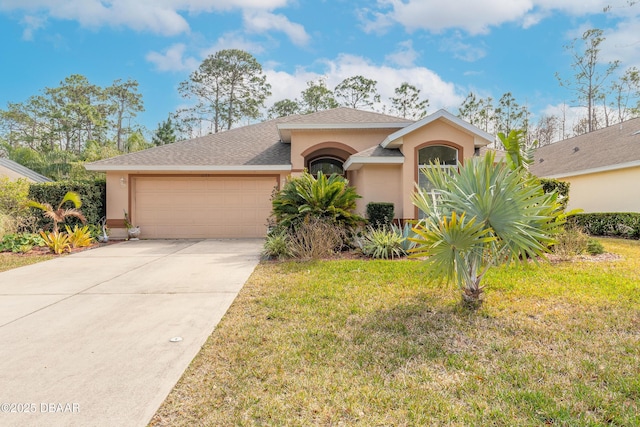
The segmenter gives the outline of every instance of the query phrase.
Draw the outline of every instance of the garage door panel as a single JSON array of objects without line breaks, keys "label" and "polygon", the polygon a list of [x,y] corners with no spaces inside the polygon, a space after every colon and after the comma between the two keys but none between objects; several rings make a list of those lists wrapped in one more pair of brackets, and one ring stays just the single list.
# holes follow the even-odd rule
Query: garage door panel
[{"label": "garage door panel", "polygon": [[136,179],[135,189],[135,222],[140,225],[142,238],[220,238],[263,237],[266,233],[266,223],[271,211],[271,194],[278,181],[274,177],[142,177]]}]

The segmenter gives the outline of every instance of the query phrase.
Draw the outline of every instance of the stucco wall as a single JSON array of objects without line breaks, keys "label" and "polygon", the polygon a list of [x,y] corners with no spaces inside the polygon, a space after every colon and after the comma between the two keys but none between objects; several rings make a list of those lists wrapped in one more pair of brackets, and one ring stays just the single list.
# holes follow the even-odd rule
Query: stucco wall
[{"label": "stucco wall", "polygon": [[474,153],[474,137],[442,121],[436,121],[409,134],[404,136],[401,150],[405,158],[402,173],[402,186],[400,191],[403,196],[402,206],[403,218],[416,218],[416,210],[411,201],[411,195],[414,191],[416,182],[418,177],[417,162],[417,150],[429,145],[447,145],[458,149],[461,163],[466,159],[472,157]]},{"label": "stucco wall", "polygon": [[366,216],[366,205],[371,202],[389,202],[394,203],[394,214],[396,218],[403,218],[403,199],[401,191],[402,173],[401,165],[376,165],[368,164],[353,173],[350,183],[356,187],[358,194],[363,197],[357,201],[357,212],[364,217]]},{"label": "stucco wall", "polygon": [[640,167],[611,171],[563,178],[559,179],[570,183],[569,203],[568,209],[582,209],[586,212],[640,212]]},{"label": "stucco wall", "polygon": [[291,138],[291,155],[292,169],[295,173],[305,168],[305,158],[304,154],[316,148],[337,146],[343,145],[350,148],[353,153],[359,152],[375,146],[381,143],[385,138],[395,130],[374,129],[370,130],[304,130],[292,131]]}]

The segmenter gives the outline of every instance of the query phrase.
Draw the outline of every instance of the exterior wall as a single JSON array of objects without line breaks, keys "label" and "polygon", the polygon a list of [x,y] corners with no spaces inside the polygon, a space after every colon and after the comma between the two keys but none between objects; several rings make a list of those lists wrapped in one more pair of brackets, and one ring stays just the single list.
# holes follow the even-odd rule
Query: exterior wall
[{"label": "exterior wall", "polygon": [[389,202],[394,203],[394,214],[396,218],[403,218],[402,170],[402,165],[382,165],[368,164],[353,172],[350,183],[355,186],[358,194],[363,197],[357,201],[357,213],[364,217],[366,216],[366,207],[369,202]]},{"label": "exterior wall", "polygon": [[563,178],[559,179],[570,183],[569,200],[568,209],[581,209],[585,212],[640,212],[640,188],[637,184],[640,180],[640,167],[611,171]]},{"label": "exterior wall", "polygon": [[[205,173],[200,172],[186,173],[182,171],[164,171],[160,172],[146,171],[138,173],[111,171],[106,173],[107,197],[106,204],[107,220],[107,224],[110,230],[110,237],[117,240],[126,238],[126,231],[124,227],[124,210],[129,213],[131,223],[136,223],[136,202],[135,198],[136,190],[136,178],[144,176],[174,176],[178,177],[201,176],[227,176],[276,175],[280,178],[278,184],[281,188],[288,176],[288,172],[267,171],[245,172]],[[121,178],[125,180],[123,185]]]},{"label": "exterior wall", "polygon": [[366,150],[379,144],[390,134],[395,130],[385,129],[373,129],[371,130],[298,130],[292,131],[291,138],[291,154],[292,172],[296,173],[302,171],[305,166],[305,157],[315,151],[315,148],[339,148],[351,154]]},{"label": "exterior wall", "polygon": [[458,149],[460,164],[463,164],[465,159],[472,157],[474,154],[474,140],[473,136],[466,133],[443,121],[436,121],[404,136],[401,150],[405,158],[402,173],[402,186],[400,191],[403,197],[402,204],[403,219],[413,219],[417,218],[417,208],[412,204],[411,196],[415,189],[415,184],[418,178],[417,159],[417,154],[418,150],[430,145],[444,145],[451,146]]}]

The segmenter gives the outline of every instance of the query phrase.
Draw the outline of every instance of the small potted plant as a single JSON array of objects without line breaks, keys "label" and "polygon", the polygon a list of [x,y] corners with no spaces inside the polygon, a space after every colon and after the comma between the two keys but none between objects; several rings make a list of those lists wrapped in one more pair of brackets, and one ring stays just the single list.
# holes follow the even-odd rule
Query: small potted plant
[{"label": "small potted plant", "polygon": [[140,228],[139,226],[135,226],[130,223],[128,214],[125,210],[124,213],[124,218],[125,226],[127,230],[128,240],[139,240],[140,232]]}]

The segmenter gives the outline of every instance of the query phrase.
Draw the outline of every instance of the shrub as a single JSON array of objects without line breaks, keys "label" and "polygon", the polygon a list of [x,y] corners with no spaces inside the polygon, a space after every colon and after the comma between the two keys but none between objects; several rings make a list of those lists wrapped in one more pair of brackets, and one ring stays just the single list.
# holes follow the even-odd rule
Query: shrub
[{"label": "shrub", "polygon": [[609,236],[640,239],[640,213],[631,212],[629,213],[583,213],[572,216],[569,221],[584,229],[589,234],[593,236]]},{"label": "shrub", "polygon": [[380,259],[398,258],[403,256],[406,254],[402,247],[402,243],[404,239],[402,235],[395,230],[386,227],[378,228],[370,226],[367,230],[363,237],[362,246],[362,253],[373,258]]},{"label": "shrub", "polygon": [[268,234],[264,245],[262,255],[271,258],[283,259],[291,256],[291,252],[289,248],[289,239],[287,230],[280,229],[272,231]]},{"label": "shrub", "polygon": [[[82,201],[82,212],[89,224],[98,224],[101,218],[106,215],[106,184],[104,180],[97,180],[95,181],[68,181],[37,184],[31,184],[29,190],[28,198],[43,203],[47,203],[53,206],[57,205],[70,190],[79,194]],[[37,217],[37,228],[40,229],[46,228],[49,222],[40,211],[33,210],[33,214]],[[78,225],[82,222],[72,218],[69,222],[69,226]]]},{"label": "shrub", "polygon": [[394,218],[394,204],[389,202],[369,202],[366,207],[366,212],[369,223],[372,227],[377,228],[386,227],[390,227]]},{"label": "shrub", "polygon": [[585,252],[589,239],[588,237],[579,227],[568,225],[562,232],[557,235],[557,239],[553,249],[554,253],[559,256],[563,260],[567,260],[574,256],[579,255]]},{"label": "shrub", "polygon": [[65,226],[69,239],[69,243],[72,248],[77,248],[90,246],[93,242],[93,238],[90,231],[89,226],[86,225],[81,228],[76,225],[72,229],[67,225]]},{"label": "shrub", "polygon": [[0,244],[0,252],[4,252],[8,251],[16,253],[25,253],[30,251],[35,246],[43,246],[44,244],[42,237],[37,234],[27,233],[18,233],[14,234],[8,234],[4,235]]},{"label": "shrub", "polygon": [[402,228],[398,227],[400,226],[392,225],[392,229],[394,232],[402,237],[402,242],[401,246],[405,254],[408,254],[411,250],[415,248],[416,244],[414,240],[416,236],[412,229],[412,225],[407,221]]},{"label": "shrub", "polygon": [[16,233],[28,225],[30,221],[31,213],[29,209],[25,204],[29,190],[29,185],[28,181],[24,179],[20,179],[13,181],[6,177],[0,177],[0,236],[9,233]]},{"label": "shrub", "polygon": [[306,219],[295,228],[289,231],[289,250],[293,256],[305,260],[326,258],[331,256],[341,249],[344,241],[346,237],[344,228],[329,221],[318,218],[311,217]]},{"label": "shrub", "polygon": [[61,254],[66,251],[70,251],[70,247],[69,236],[65,233],[57,232],[53,232],[47,233],[41,230],[40,235],[44,241],[45,245],[50,249],[50,251],[56,254]]},{"label": "shrub", "polygon": [[603,254],[604,252],[604,246],[597,240],[593,239],[589,239],[587,243],[586,251],[591,255],[596,255]]},{"label": "shrub", "polygon": [[545,193],[551,193],[556,192],[558,195],[557,202],[561,205],[563,210],[566,210],[569,198],[570,183],[550,178],[541,178],[539,180]]},{"label": "shrub", "polygon": [[353,212],[356,206],[356,200],[360,197],[353,187],[348,186],[348,181],[343,177],[335,174],[328,177],[320,172],[317,178],[306,172],[301,176],[288,179],[282,190],[276,193],[272,201],[273,214],[278,224],[288,228],[294,228],[311,218],[316,218],[349,230],[365,220]]}]

